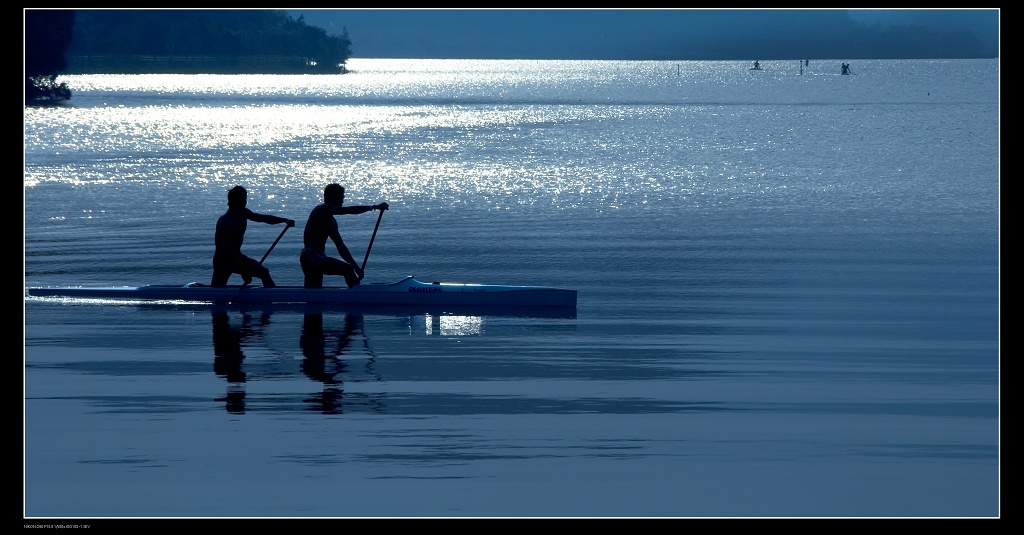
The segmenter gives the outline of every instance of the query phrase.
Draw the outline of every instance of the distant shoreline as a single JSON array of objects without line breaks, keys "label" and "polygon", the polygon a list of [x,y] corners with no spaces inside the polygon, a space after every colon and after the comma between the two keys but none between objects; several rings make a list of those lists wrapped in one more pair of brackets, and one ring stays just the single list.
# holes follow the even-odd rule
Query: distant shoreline
[{"label": "distant shoreline", "polygon": [[[351,71],[345,64],[333,70],[318,69],[299,56],[255,56],[233,57],[205,56],[92,55],[88,56],[68,56],[68,67],[60,74],[65,75],[90,74],[332,74],[345,74]],[[433,60],[512,61],[644,61],[679,62],[702,61],[746,62],[750,60],[733,58],[717,59],[596,59],[574,58],[550,59],[528,58],[398,58],[386,57],[364,58],[354,57],[349,60],[372,59]],[[968,58],[812,58],[811,63],[836,61],[901,60],[911,59],[920,60],[981,60],[998,59],[998,57],[972,57]],[[761,59],[762,63],[803,62],[803,58]]]},{"label": "distant shoreline", "polygon": [[60,74],[150,74],[154,73],[177,74],[343,74],[349,71],[343,64],[331,70],[321,68],[305,58],[298,56],[242,56],[234,57],[212,56],[163,56],[111,54],[107,55],[71,55],[67,57],[68,67]]}]

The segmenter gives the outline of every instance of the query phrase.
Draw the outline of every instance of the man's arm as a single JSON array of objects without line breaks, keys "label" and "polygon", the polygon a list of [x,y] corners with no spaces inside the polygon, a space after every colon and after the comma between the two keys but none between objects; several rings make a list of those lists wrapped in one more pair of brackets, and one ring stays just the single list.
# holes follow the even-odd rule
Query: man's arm
[{"label": "man's arm", "polygon": [[265,214],[259,214],[252,211],[248,218],[248,219],[256,222],[260,222],[270,224],[276,224],[285,223],[289,227],[295,226],[294,220],[276,216]]},{"label": "man's arm", "polygon": [[365,205],[343,206],[329,206],[333,215],[352,214],[361,214],[373,210],[387,210],[389,205],[385,202],[374,205]]},{"label": "man's arm", "polygon": [[358,205],[348,206],[334,206],[328,205],[332,214],[336,215],[357,214],[361,214],[369,211],[373,209],[373,206]]},{"label": "man's arm", "polygon": [[335,244],[339,254],[343,260],[357,268],[358,268],[358,264],[343,241],[338,230],[334,229],[330,234],[331,239]]}]

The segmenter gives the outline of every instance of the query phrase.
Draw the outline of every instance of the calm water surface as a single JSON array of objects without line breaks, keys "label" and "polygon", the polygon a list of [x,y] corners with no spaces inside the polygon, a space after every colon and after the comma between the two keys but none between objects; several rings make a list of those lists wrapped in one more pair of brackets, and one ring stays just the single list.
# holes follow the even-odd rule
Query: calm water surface
[{"label": "calm water surface", "polygon": [[[348,204],[389,202],[367,264],[368,282],[391,282],[410,274],[424,280],[560,286],[579,290],[575,315],[284,307],[235,307],[24,299],[24,513],[27,518],[610,516],[727,517],[991,517],[1000,515],[999,146],[999,61],[854,61],[855,76],[839,76],[839,61],[767,62],[755,73],[743,62],[427,61],[355,59],[344,76],[67,76],[74,95],[67,107],[25,108],[25,286],[209,282],[215,223],[236,183],[249,189],[249,208],[297,220],[265,262],[279,284],[301,284],[298,256],[304,219],[329,181],[345,184]],[[338,217],[352,254],[362,257],[377,217]],[[260,259],[282,228],[251,222],[243,251]]]}]

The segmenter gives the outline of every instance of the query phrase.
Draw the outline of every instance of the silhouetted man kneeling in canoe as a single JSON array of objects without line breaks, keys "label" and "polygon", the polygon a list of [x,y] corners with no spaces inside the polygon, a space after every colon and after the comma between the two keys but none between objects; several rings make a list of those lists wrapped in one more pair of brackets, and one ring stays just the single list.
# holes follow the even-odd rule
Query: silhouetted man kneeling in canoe
[{"label": "silhouetted man kneeling in canoe", "polygon": [[[343,206],[345,191],[339,184],[331,183],[324,188],[323,203],[315,207],[311,212],[304,228],[304,248],[300,255],[300,263],[304,276],[304,288],[322,288],[324,275],[343,275],[348,287],[357,286],[365,275],[343,241],[334,215],[349,214],[359,214],[374,210],[387,210],[389,205],[385,202],[375,205]],[[333,241],[342,260],[328,257],[325,250],[328,237]]]},{"label": "silhouetted man kneeling in canoe", "polygon": [[256,213],[246,208],[247,200],[247,192],[242,186],[236,186],[228,191],[228,211],[217,220],[215,239],[215,251],[213,259],[213,271],[211,286],[226,286],[230,276],[234,273],[241,275],[245,284],[251,283],[253,276],[261,279],[264,287],[275,287],[268,269],[259,262],[243,254],[241,249],[248,220],[271,224],[285,223],[289,229],[295,225],[294,220],[275,216]]}]

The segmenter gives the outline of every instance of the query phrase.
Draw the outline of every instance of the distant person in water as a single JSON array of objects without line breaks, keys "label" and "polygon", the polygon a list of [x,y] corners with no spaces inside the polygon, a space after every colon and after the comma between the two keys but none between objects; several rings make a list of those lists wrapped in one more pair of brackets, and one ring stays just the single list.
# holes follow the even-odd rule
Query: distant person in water
[{"label": "distant person in water", "polygon": [[846,75],[850,74],[849,73],[849,64],[845,63],[842,63],[841,70],[841,74]]},{"label": "distant person in water", "polygon": [[[304,287],[309,288],[322,288],[324,275],[343,275],[348,287],[357,286],[364,276],[361,268],[352,255],[341,237],[335,215],[364,213],[373,210],[387,210],[389,205],[385,202],[374,205],[343,206],[345,191],[339,184],[333,183],[326,186],[323,193],[323,202],[312,209],[306,224],[303,238],[304,246],[300,255],[300,263],[304,276]],[[340,260],[326,255],[326,244],[328,237],[333,241],[341,258]]]},{"label": "distant person in water", "polygon": [[754,64],[753,65],[753,69],[758,70],[760,69],[759,61],[755,60]]},{"label": "distant person in water", "polygon": [[242,186],[236,186],[228,191],[228,210],[217,220],[215,236],[215,251],[213,259],[213,271],[211,286],[226,286],[231,275],[235,273],[241,275],[245,284],[251,283],[253,276],[261,279],[264,287],[275,287],[268,269],[255,260],[242,253],[241,249],[248,220],[264,223],[273,224],[285,223],[289,228],[295,225],[294,220],[275,216],[255,213],[247,208],[247,192]]}]

